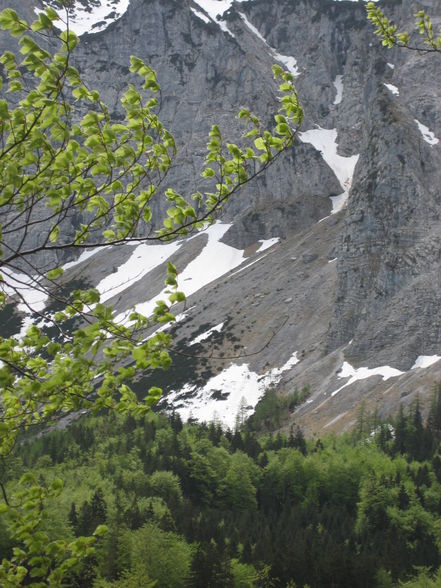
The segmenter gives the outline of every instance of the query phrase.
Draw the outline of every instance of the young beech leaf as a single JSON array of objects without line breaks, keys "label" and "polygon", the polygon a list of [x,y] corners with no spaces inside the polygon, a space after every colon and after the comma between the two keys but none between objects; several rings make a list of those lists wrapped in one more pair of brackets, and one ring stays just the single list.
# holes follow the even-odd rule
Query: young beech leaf
[{"label": "young beech leaf", "polygon": [[258,137],[254,142],[255,147],[259,150],[266,150],[266,146],[265,142],[262,137]]},{"label": "young beech leaf", "polygon": [[59,226],[57,225],[55,225],[51,230],[49,235],[49,239],[52,243],[56,242],[59,236],[60,230]]},{"label": "young beech leaf", "polygon": [[62,267],[58,267],[49,271],[47,274],[48,279],[53,280],[55,280],[60,277],[64,274],[64,270]]}]

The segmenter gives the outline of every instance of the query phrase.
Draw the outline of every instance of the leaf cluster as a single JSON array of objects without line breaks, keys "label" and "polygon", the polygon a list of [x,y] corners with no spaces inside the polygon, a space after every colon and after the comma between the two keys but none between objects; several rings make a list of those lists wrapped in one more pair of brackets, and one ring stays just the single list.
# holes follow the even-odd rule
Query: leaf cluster
[{"label": "leaf cluster", "polygon": [[367,2],[366,7],[368,20],[376,27],[375,34],[381,38],[382,45],[388,48],[397,47],[401,47],[425,53],[430,52],[441,52],[441,37],[434,34],[431,18],[426,14],[424,10],[420,10],[415,13],[415,21],[416,29],[423,41],[424,46],[412,44],[411,34],[405,31],[399,31],[397,25],[390,20],[385,14],[382,8],[378,7],[374,2]]}]

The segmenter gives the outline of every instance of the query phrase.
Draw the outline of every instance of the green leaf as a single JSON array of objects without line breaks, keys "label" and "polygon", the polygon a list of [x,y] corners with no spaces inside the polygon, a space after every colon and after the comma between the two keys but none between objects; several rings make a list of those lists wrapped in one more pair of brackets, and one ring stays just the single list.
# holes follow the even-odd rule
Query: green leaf
[{"label": "green leaf", "polygon": [[76,46],[78,42],[78,38],[75,33],[71,30],[65,30],[60,34],[60,38],[66,45],[71,52]]},{"label": "green leaf", "polygon": [[262,137],[258,137],[254,142],[254,144],[257,149],[262,151],[262,150],[266,151],[266,146],[265,142]]},{"label": "green leaf", "polygon": [[50,242],[55,243],[58,239],[60,231],[59,225],[54,225],[49,234],[49,238]]},{"label": "green leaf", "polygon": [[95,530],[93,534],[93,535],[97,537],[101,537],[107,534],[108,532],[108,527],[105,525],[99,525]]},{"label": "green leaf", "polygon": [[103,230],[103,235],[106,240],[107,241],[109,242],[115,240],[116,238],[116,236],[115,231],[111,230],[112,229],[108,229],[104,231]]},{"label": "green leaf", "polygon": [[60,18],[58,14],[54,9],[50,7],[46,7],[45,10],[45,12],[48,18],[52,21],[56,21],[60,19]]},{"label": "green leaf", "polygon": [[48,279],[51,280],[55,280],[60,277],[64,274],[64,271],[62,267],[58,267],[49,271],[47,274]]},{"label": "green leaf", "polygon": [[156,399],[154,400],[158,400],[161,398],[162,394],[162,389],[157,387],[151,387],[149,390],[149,397]]}]

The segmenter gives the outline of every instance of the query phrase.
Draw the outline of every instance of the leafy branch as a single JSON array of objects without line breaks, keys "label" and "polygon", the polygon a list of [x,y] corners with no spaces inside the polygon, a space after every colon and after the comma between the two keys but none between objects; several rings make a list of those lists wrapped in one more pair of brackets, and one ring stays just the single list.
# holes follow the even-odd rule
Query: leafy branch
[{"label": "leafy branch", "polygon": [[[21,19],[12,8],[0,12],[0,27],[17,39],[21,57],[8,50],[0,58],[5,78],[0,110],[0,308],[17,301],[33,310],[26,297],[26,289],[38,290],[62,307],[54,313],[46,307],[36,313],[41,321],[28,327],[19,337],[0,337],[0,458],[10,456],[22,431],[55,422],[62,414],[86,408],[95,413],[103,409],[131,415],[144,415],[160,398],[162,390],[153,386],[141,400],[130,387],[137,370],[167,369],[170,364],[171,334],[159,332],[145,339],[146,328],[152,323],[166,324],[174,320],[172,306],[186,298],[178,289],[177,269],[169,262],[166,280],[168,300],[158,302],[151,318],[132,311],[126,325],[118,321],[114,309],[100,302],[100,293],[94,288],[71,291],[67,297],[60,292],[64,271],[54,262],[43,268],[40,254],[145,241],[166,241],[209,225],[232,195],[264,171],[292,146],[304,115],[290,73],[274,65],[274,76],[280,82],[281,104],[272,132],[265,130],[258,117],[245,108],[237,116],[246,126],[240,145],[225,141],[217,124],[211,128],[202,178],[204,189],[184,197],[169,186],[164,193],[169,205],[161,230],[154,230],[151,203],[159,196],[177,152],[175,140],[158,117],[160,87],[154,70],[132,55],[130,71],[139,78],[142,90],[131,84],[121,98],[124,120],[115,124],[98,91],[86,87],[71,60],[78,38],[69,28],[67,1],[67,29],[60,33],[54,28],[60,16],[49,7],[31,25]],[[83,538],[81,543],[52,542],[39,529],[47,499],[56,498],[62,487],[58,484],[47,489],[27,477],[23,481],[24,490],[10,502],[7,483],[0,481],[4,503],[1,508],[18,545],[11,559],[0,564],[0,583],[9,587],[32,581],[39,585],[61,585],[62,579],[75,563],[91,551],[94,538]],[[57,338],[49,336],[41,325],[45,322],[57,327]],[[38,38],[51,39],[52,53],[39,45]]]},{"label": "leafy branch", "polygon": [[424,53],[441,52],[441,37],[434,34],[431,18],[422,9],[415,13],[416,28],[425,45],[416,44],[411,41],[411,35],[405,31],[398,31],[398,27],[385,15],[384,11],[373,2],[367,2],[366,7],[368,20],[376,27],[375,34],[381,38],[383,46],[390,48],[395,47],[400,47]]}]

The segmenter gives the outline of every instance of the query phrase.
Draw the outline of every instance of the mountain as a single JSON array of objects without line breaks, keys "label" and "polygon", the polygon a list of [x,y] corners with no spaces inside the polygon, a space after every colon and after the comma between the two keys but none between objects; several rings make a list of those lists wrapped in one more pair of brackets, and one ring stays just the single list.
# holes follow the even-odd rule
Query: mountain
[{"label": "mountain", "polygon": [[[246,104],[269,123],[269,114],[277,109],[276,88],[271,71],[272,63],[280,63],[292,71],[306,115],[298,142],[269,171],[231,200],[218,224],[188,240],[153,246],[142,245],[108,248],[70,262],[65,279],[95,286],[123,317],[133,305],[148,313],[161,292],[167,259],[178,267],[180,287],[189,296],[186,305],[178,306],[172,369],[165,374],[141,374],[135,386],[141,391],[153,377],[167,392],[163,403],[195,419],[218,418],[232,426],[239,410],[248,415],[269,385],[283,395],[309,385],[310,395],[290,416],[289,424],[298,423],[308,434],[351,428],[361,405],[384,416],[420,396],[424,405],[441,374],[440,231],[441,119],[440,56],[381,47],[366,19],[364,2],[324,0],[244,0],[76,0],[71,26],[81,35],[75,63],[90,86],[97,87],[116,121],[121,115],[119,97],[131,77],[128,68],[130,54],[135,54],[156,68],[162,91],[161,118],[176,137],[181,152],[169,180],[177,192],[192,193],[200,173],[210,126],[217,121],[226,137],[233,139],[241,132],[234,116]],[[410,27],[413,9],[409,0],[395,0],[386,7],[397,21]],[[57,7],[56,1],[16,0],[13,8],[28,18],[47,3]],[[441,7],[426,1],[436,24],[441,18]],[[43,308],[47,301],[34,299],[35,309]],[[165,212],[162,204],[154,210],[158,218]],[[0,48],[7,48],[4,34]],[[0,0],[1,9],[10,3]]]}]

